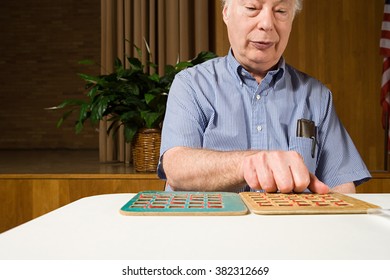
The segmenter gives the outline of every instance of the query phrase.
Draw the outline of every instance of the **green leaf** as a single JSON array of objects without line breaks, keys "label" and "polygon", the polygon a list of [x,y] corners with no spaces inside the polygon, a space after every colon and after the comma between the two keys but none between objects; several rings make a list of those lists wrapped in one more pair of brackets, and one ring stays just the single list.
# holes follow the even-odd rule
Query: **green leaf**
[{"label": "green leaf", "polygon": [[140,95],[140,91],[139,84],[135,83],[137,82],[131,82],[133,83],[128,83],[126,84],[124,89],[125,89],[129,94],[138,96]]},{"label": "green leaf", "polygon": [[157,96],[154,94],[147,93],[149,94],[145,94],[145,100],[148,105],[153,102],[156,98]]},{"label": "green leaf", "polygon": [[121,68],[122,66],[122,61],[118,58],[117,57],[114,61],[114,68]]},{"label": "green leaf", "polygon": [[89,83],[96,84],[97,84],[101,81],[100,77],[93,76],[81,73],[78,73],[78,77],[79,76],[84,80]]},{"label": "green leaf", "polygon": [[[84,122],[87,118],[87,112],[89,105],[85,103],[80,106],[80,109],[78,123],[79,121],[82,125]],[[77,131],[78,131],[77,127],[76,130]]]},{"label": "green leaf", "polygon": [[91,119],[93,122],[97,122],[103,118],[106,114],[107,109],[109,101],[108,102],[108,97],[104,96],[101,96],[98,100],[91,108],[91,116],[90,114]]},{"label": "green leaf", "polygon": [[194,58],[190,61],[193,65],[196,65],[202,63],[206,61],[217,57],[217,55],[212,52],[204,51],[202,51]]},{"label": "green leaf", "polygon": [[151,55],[151,51],[148,43],[147,42],[145,38],[143,38],[144,43],[147,49],[149,55]]},{"label": "green leaf", "polygon": [[158,82],[160,81],[160,76],[156,73],[153,74],[148,77],[151,81]]},{"label": "green leaf", "polygon": [[130,111],[123,113],[120,117],[121,122],[127,123],[140,117],[140,113],[136,111]]},{"label": "green leaf", "polygon": [[82,131],[84,127],[83,122],[79,121],[77,121],[75,126],[76,134],[78,134]]},{"label": "green leaf", "polygon": [[86,102],[81,100],[75,99],[69,99],[64,101],[58,105],[53,107],[45,108],[47,110],[53,110],[62,109],[68,106],[81,106],[81,105]]},{"label": "green leaf", "polygon": [[165,75],[169,75],[171,73],[175,73],[176,71],[174,66],[170,65],[166,65],[165,68]]},{"label": "green leaf", "polygon": [[134,49],[135,48],[139,58],[142,58],[142,52],[141,48],[137,47],[139,46],[134,45]]},{"label": "green leaf", "polygon": [[142,111],[141,114],[142,118],[145,120],[145,124],[146,128],[152,128],[156,127],[158,123],[161,118],[162,117],[160,113],[153,112],[147,111]]},{"label": "green leaf", "polygon": [[62,117],[58,120],[57,124],[57,128],[59,128],[68,117],[68,116],[72,114],[73,110],[69,110],[71,111],[68,111],[62,115]]},{"label": "green leaf", "polygon": [[97,87],[92,87],[87,94],[87,96],[91,98],[92,99],[96,96],[97,92],[98,94],[99,92]]},{"label": "green leaf", "polygon": [[180,62],[175,65],[175,70],[182,70],[189,67],[193,66],[194,65],[190,62]]},{"label": "green leaf", "polygon": [[83,60],[82,60],[78,62],[78,64],[85,65],[93,65],[96,63],[92,60],[87,59]]},{"label": "green leaf", "polygon": [[138,130],[138,127],[136,125],[132,125],[128,124],[126,126],[125,124],[124,131],[125,141],[128,143],[130,143],[134,138]]},{"label": "green leaf", "polygon": [[133,57],[129,57],[127,58],[129,63],[130,63],[131,69],[134,71],[141,71],[143,70],[143,66],[141,61],[138,59]]},{"label": "green leaf", "polygon": [[148,61],[147,64],[147,66],[152,67],[150,68],[157,69],[158,67],[158,65],[152,62]]}]

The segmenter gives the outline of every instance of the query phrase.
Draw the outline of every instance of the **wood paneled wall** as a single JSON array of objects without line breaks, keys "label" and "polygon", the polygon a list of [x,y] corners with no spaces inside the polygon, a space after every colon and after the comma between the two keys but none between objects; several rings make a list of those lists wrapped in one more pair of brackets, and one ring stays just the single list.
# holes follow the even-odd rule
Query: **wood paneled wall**
[{"label": "wood paneled wall", "polygon": [[[314,76],[330,88],[333,94],[337,112],[370,170],[382,170],[384,166],[384,132],[381,126],[381,111],[379,102],[382,66],[382,59],[379,53],[379,43],[381,24],[383,13],[384,1],[348,0],[304,0],[303,11],[296,17],[285,56],[287,62],[302,71]],[[221,16],[221,5],[220,0],[215,0],[215,8],[214,12],[215,28],[214,46],[218,55],[225,55],[229,48],[229,44],[225,26]]]},{"label": "wood paneled wall", "polygon": [[0,233],[58,208],[81,198],[94,195],[114,193],[135,193],[146,190],[164,190],[164,182],[157,178],[157,174],[139,174],[135,173],[133,174],[27,174],[0,174]]},{"label": "wood paneled wall", "polygon": [[77,99],[85,96],[84,82],[76,73],[98,74],[100,70],[100,65],[80,65],[78,61],[88,59],[99,62],[100,54],[100,1],[92,0],[70,0],[62,1],[42,0],[38,2],[27,0],[2,1],[0,9],[0,102],[1,106],[0,115],[0,149],[98,149],[98,134],[95,128],[88,123],[82,133],[75,136],[74,123],[77,119],[74,113],[58,130],[55,125],[65,111],[47,110],[43,109],[60,104],[65,99]]}]

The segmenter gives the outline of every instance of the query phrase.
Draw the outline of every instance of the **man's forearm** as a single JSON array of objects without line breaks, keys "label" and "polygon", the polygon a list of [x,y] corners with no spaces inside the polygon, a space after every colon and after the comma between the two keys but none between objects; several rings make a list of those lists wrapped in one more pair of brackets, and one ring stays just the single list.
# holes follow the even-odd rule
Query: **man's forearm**
[{"label": "man's forearm", "polygon": [[[323,194],[329,192],[329,187],[318,179],[314,174],[311,174],[307,168],[301,155],[294,151],[231,151],[223,152],[201,149],[196,149],[181,147],[175,147],[165,152],[162,163],[166,174],[168,183],[174,190],[197,191],[239,191],[241,187],[246,184],[255,190],[263,190],[267,192],[277,192],[288,193],[295,192],[300,193],[308,189],[313,192]],[[344,186],[345,191],[350,186]]]},{"label": "man's forearm", "polygon": [[256,153],[253,151],[240,151],[224,152],[201,149],[197,149],[182,147],[176,147],[169,150],[164,154],[163,161],[163,167],[167,177],[168,184],[175,190],[221,191],[236,191],[245,184],[241,168],[242,163],[245,156]]},{"label": "man's forearm", "polygon": [[346,193],[356,193],[356,188],[353,182],[350,182],[348,183],[336,186],[330,190],[333,192]]}]

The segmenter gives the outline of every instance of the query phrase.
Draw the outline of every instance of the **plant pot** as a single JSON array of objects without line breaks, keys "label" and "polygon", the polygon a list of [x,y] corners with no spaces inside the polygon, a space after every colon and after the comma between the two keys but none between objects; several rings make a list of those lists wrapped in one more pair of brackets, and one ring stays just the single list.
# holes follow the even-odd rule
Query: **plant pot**
[{"label": "plant pot", "polygon": [[141,172],[156,172],[157,167],[159,159],[160,148],[161,140],[161,129],[142,129],[137,132],[134,143],[133,152],[133,160],[134,166],[136,171]]}]

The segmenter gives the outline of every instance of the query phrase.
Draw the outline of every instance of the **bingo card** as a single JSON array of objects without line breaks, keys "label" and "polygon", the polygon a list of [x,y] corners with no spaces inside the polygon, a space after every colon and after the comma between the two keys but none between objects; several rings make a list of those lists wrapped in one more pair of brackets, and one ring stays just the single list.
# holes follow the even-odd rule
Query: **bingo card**
[{"label": "bingo card", "polygon": [[176,192],[154,191],[144,191],[139,193],[130,200],[120,209],[120,213],[124,215],[245,215],[248,211],[247,207],[238,194],[225,192]]},{"label": "bingo card", "polygon": [[350,214],[367,213],[367,210],[371,208],[380,208],[376,205],[365,202],[349,196],[337,193],[319,194],[306,193],[298,194],[267,193],[253,192],[242,192],[240,195],[251,211],[256,214],[272,215],[283,214]]}]

